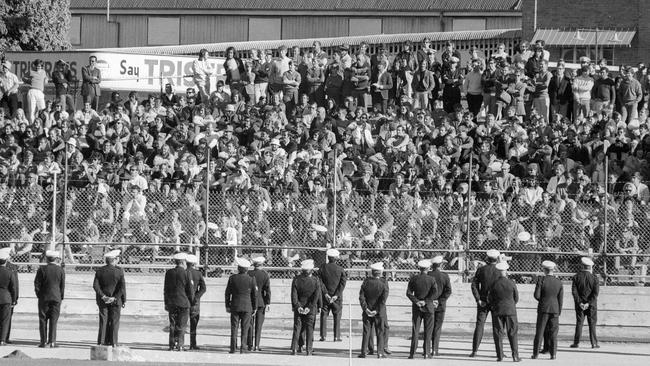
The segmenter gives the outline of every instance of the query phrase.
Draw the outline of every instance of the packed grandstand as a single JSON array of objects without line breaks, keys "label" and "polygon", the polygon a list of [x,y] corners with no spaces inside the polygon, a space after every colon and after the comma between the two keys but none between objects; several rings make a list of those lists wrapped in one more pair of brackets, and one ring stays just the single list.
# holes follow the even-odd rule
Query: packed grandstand
[{"label": "packed grandstand", "polygon": [[[212,69],[203,50],[191,69],[196,86],[181,91],[169,83],[163,92],[139,101],[135,91],[125,96],[113,91],[109,104],[99,105],[94,85],[102,87],[92,62],[83,69],[83,108],[70,104],[70,85],[75,83],[64,59],[49,76],[35,60],[23,109],[18,106],[17,81],[4,61],[0,79],[0,156],[0,240],[14,247],[14,262],[28,262],[51,242],[64,243],[67,263],[82,261],[100,246],[125,246],[135,259],[167,257],[177,249],[204,255],[210,265],[230,265],[238,254],[264,251],[273,267],[291,267],[328,247],[343,248],[348,262],[384,260],[390,269],[412,269],[420,259],[444,253],[451,269],[469,270],[488,248],[522,252],[513,260],[514,272],[534,273],[542,260],[553,259],[565,273],[578,269],[581,255],[595,256],[598,267],[609,266],[609,274],[632,272],[648,263],[648,186],[650,138],[646,121],[650,80],[645,66],[613,68],[606,61],[583,58],[575,69],[556,59],[551,71],[544,43],[522,43],[513,51],[502,45],[493,55],[472,47],[467,65],[451,41],[437,51],[426,38],[418,46],[406,41],[399,52],[391,54],[385,46],[372,56],[362,43],[354,53],[347,44],[328,55],[317,42],[309,49],[252,50],[244,59],[233,49],[225,52],[225,80],[211,86]],[[41,90],[48,80],[54,83],[57,97],[46,101]]]}]

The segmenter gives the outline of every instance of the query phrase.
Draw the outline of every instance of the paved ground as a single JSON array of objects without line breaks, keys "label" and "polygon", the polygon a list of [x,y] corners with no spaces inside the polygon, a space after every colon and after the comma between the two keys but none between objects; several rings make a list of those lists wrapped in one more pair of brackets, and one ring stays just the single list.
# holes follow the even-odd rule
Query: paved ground
[{"label": "paved ground", "polygon": [[[120,335],[120,342],[130,347],[134,354],[151,364],[216,363],[224,365],[293,365],[328,366],[349,363],[356,365],[374,365],[376,358],[358,359],[360,336],[353,333],[352,340],[344,336],[344,343],[314,342],[315,356],[307,358],[301,355],[291,357],[288,353],[291,335],[287,330],[267,331],[262,341],[264,353],[228,355],[229,329],[203,329],[198,342],[204,348],[200,351],[182,353],[166,351],[167,333],[163,332],[164,319],[124,319]],[[90,356],[89,345],[94,344],[96,337],[95,318],[81,317],[75,320],[68,318],[61,322],[59,333],[60,349],[37,349],[38,332],[36,319],[30,323],[21,318],[11,333],[15,344],[0,348],[0,358],[18,348],[33,360],[0,360],[0,364],[23,365],[62,365],[71,366],[103,363],[87,361]],[[650,344],[636,343],[603,343],[598,351],[588,348],[568,349],[569,339],[561,339],[557,365],[650,365]],[[471,347],[471,335],[446,337],[441,344],[441,355],[434,360],[436,365],[477,365],[495,361],[494,346],[488,329],[477,359],[470,359],[466,357]],[[425,364],[423,360],[407,360],[409,341],[405,336],[395,336],[390,339],[393,355],[388,359],[379,361],[385,365],[400,365],[406,362]],[[539,360],[530,360],[532,339],[525,335],[520,342],[520,354],[525,364],[550,364],[545,355]],[[351,343],[353,358],[349,359],[349,348]],[[132,363],[140,365],[145,363]]]}]

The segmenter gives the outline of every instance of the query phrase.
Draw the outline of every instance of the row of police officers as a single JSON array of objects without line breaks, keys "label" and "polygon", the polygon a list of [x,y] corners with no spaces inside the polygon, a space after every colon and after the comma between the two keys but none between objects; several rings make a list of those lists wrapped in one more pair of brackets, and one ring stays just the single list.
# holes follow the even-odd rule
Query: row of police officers
[{"label": "row of police officers", "polygon": [[[347,280],[345,269],[337,263],[340,253],[335,248],[326,251],[327,261],[314,273],[314,260],[302,260],[301,271],[293,280],[291,286],[291,304],[294,315],[291,354],[302,353],[313,354],[313,336],[316,318],[320,314],[320,341],[327,339],[327,318],[331,314],[333,318],[333,341],[341,342],[342,299]],[[496,250],[488,250],[486,264],[476,271],[471,287],[477,306],[476,323],[470,357],[476,357],[480,345],[487,316],[491,314],[497,360],[504,360],[503,337],[507,335],[514,361],[519,361],[517,307],[519,296],[515,282],[509,279],[507,258]],[[231,320],[230,353],[262,350],[260,342],[266,312],[270,309],[271,291],[269,274],[262,269],[265,257],[256,257],[251,262],[242,258],[237,259],[237,272],[228,279],[225,292],[225,306]],[[419,272],[409,279],[406,295],[412,304],[412,332],[409,358],[414,358],[418,347],[420,328],[424,325],[423,358],[439,355],[439,343],[447,302],[452,292],[449,276],[441,271],[444,260],[441,255],[418,263]],[[196,338],[200,314],[200,299],[206,291],[205,280],[197,267],[198,257],[178,252],[173,257],[175,267],[166,271],[164,285],[164,306],[169,315],[169,350],[183,351],[186,328],[190,322],[190,349],[199,349]],[[389,287],[384,275],[383,262],[370,264],[370,275],[364,279],[359,292],[363,330],[360,358],[375,354],[379,359],[391,353],[388,347],[389,326],[386,308]],[[97,269],[93,283],[99,315],[98,345],[117,345],[121,310],[126,304],[126,288],[123,269],[118,266],[120,250],[112,250],[105,254],[106,265]],[[559,319],[563,306],[563,285],[555,275],[555,263],[543,261],[543,276],[538,277],[534,293],[538,306],[532,358],[538,358],[540,353],[549,353],[552,360],[556,358]],[[46,265],[39,267],[34,282],[38,305],[40,347],[57,347],[56,332],[61,303],[64,298],[65,272],[58,263],[59,251],[46,251]],[[593,261],[585,256],[582,260],[583,269],[573,277],[572,293],[575,304],[576,322],[574,341],[571,347],[578,347],[584,321],[587,317],[592,348],[599,348],[596,334],[598,279],[592,272]],[[11,316],[18,301],[18,283],[17,268],[9,262],[10,248],[0,249],[0,346],[9,341]]]}]

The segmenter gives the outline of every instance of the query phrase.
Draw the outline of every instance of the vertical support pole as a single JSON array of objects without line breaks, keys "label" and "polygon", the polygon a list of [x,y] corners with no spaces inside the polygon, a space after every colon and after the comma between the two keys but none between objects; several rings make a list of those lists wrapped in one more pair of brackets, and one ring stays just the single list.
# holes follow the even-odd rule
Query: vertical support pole
[{"label": "vertical support pole", "polygon": [[604,163],[605,165],[604,169],[605,173],[605,191],[604,214],[603,237],[603,249],[601,255],[603,259],[603,271],[605,278],[604,285],[606,286],[608,281],[607,262],[608,231],[608,205],[609,201],[608,192],[608,186],[609,182],[608,175],[608,157],[607,150],[606,146],[604,147],[605,155]]},{"label": "vertical support pole", "polygon": [[[348,302],[349,308],[349,339],[348,343],[349,353],[349,366],[352,366],[352,298],[351,296]],[[379,343],[378,345],[377,343],[377,352],[379,353],[380,347]],[[366,351],[362,350],[362,353]]]},{"label": "vertical support pole", "polygon": [[66,245],[67,219],[66,210],[67,198],[68,176],[68,153],[69,145],[67,141],[65,142],[64,157],[64,168],[63,197],[63,204],[62,233],[62,241],[61,266],[65,268],[65,253]]},{"label": "vertical support pole", "polygon": [[[209,231],[208,227],[209,221],[209,214],[210,204],[209,200],[210,186],[210,177],[211,173],[210,169],[211,155],[211,148],[212,147],[208,146],[207,157],[207,161],[206,172],[207,170],[206,179],[205,206],[205,241],[204,245],[205,251],[203,269],[203,273],[206,277],[208,272],[209,256]],[[200,248],[199,250],[199,259],[200,257]]]},{"label": "vertical support pole", "polygon": [[51,234],[51,238],[49,250],[55,250],[56,244],[56,204],[57,200],[56,199],[58,173],[54,172],[53,177],[53,182],[52,211]]},{"label": "vertical support pole", "polygon": [[466,280],[469,274],[469,267],[470,233],[471,221],[470,219],[471,215],[470,198],[472,191],[472,182],[473,156],[473,150],[470,151],[468,182],[467,202],[466,235],[465,253],[464,254],[465,257],[463,261],[458,262],[463,264],[465,268],[461,269],[459,266],[459,270],[463,276],[464,280]]}]

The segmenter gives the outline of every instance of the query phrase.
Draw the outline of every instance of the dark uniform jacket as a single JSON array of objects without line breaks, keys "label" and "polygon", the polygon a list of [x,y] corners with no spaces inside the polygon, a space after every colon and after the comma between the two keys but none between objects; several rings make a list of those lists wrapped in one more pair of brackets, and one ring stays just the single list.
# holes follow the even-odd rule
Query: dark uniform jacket
[{"label": "dark uniform jacket", "polygon": [[292,308],[294,312],[298,310],[299,307],[310,309],[310,314],[314,314],[316,312],[321,300],[321,296],[320,281],[315,276],[304,274],[300,274],[293,279],[292,284],[291,296]]},{"label": "dark uniform jacket", "polygon": [[406,295],[412,301],[414,310],[417,307],[415,303],[419,301],[425,301],[425,306],[419,309],[420,311],[433,313],[435,309],[433,302],[437,291],[437,286],[435,280],[430,276],[425,273],[420,273],[411,278],[408,284]]},{"label": "dark uniform jacket", "polygon": [[341,266],[335,263],[328,263],[320,266],[319,273],[323,285],[322,288],[323,299],[325,294],[332,296],[338,296],[338,299],[342,299],[342,294],[346,285],[347,279],[347,275]]},{"label": "dark uniform jacket", "polygon": [[200,307],[200,301],[201,297],[205,294],[207,288],[205,282],[204,278],[200,271],[194,268],[188,268],[187,270],[192,287],[193,293],[193,300],[191,301],[191,305],[192,309],[198,311]]},{"label": "dark uniform jacket", "polygon": [[0,266],[0,304],[13,304],[17,302],[18,298],[18,285],[13,272],[5,266]]},{"label": "dark uniform jacket", "polygon": [[230,312],[245,312],[252,313],[254,306],[256,309],[257,299],[257,288],[255,279],[246,273],[238,273],[230,276],[225,291],[225,304],[227,309],[230,309]]},{"label": "dark uniform jacket", "polygon": [[478,268],[476,272],[471,285],[472,293],[476,301],[487,301],[487,296],[490,289],[493,284],[500,276],[500,272],[496,269],[495,264],[488,264]]},{"label": "dark uniform jacket", "polygon": [[38,268],[34,282],[35,293],[39,301],[48,302],[60,302],[64,299],[65,279],[65,273],[62,267],[54,263],[49,263],[46,265]]},{"label": "dark uniform jacket", "polygon": [[255,279],[258,290],[257,298],[257,302],[256,306],[259,308],[264,307],[271,304],[271,300],[270,277],[266,271],[258,269],[253,270],[248,272],[250,276]]},{"label": "dark uniform jacket", "polygon": [[506,277],[499,277],[494,283],[489,292],[487,298],[488,303],[493,314],[497,316],[516,315],[516,307],[519,297],[516,285],[512,280]]},{"label": "dark uniform jacket", "polygon": [[588,303],[592,309],[597,306],[597,299],[599,292],[599,282],[597,277],[588,271],[580,271],[573,277],[572,286],[572,294],[575,304]]},{"label": "dark uniform jacket", "polygon": [[561,313],[563,302],[563,289],[562,282],[557,277],[546,275],[538,278],[534,293],[534,297],[538,302],[538,307],[537,311],[540,313],[557,314]]},{"label": "dark uniform jacket", "polygon": [[430,276],[433,277],[436,283],[437,290],[433,300],[438,300],[438,307],[436,308],[436,312],[441,312],[446,310],[446,301],[451,296],[452,290],[450,281],[449,276],[445,273],[436,269],[435,271],[428,272]]},{"label": "dark uniform jacket", "polygon": [[380,316],[386,312],[386,303],[389,292],[388,284],[380,278],[368,277],[362,283],[359,293],[359,299],[361,307],[365,314],[365,310],[378,311],[376,316]]},{"label": "dark uniform jacket", "polygon": [[192,285],[189,273],[185,268],[177,266],[177,267],[167,270],[164,283],[164,298],[165,306],[170,306],[182,308],[189,308],[194,299],[194,289]]},{"label": "dark uniform jacket", "polygon": [[93,287],[96,293],[96,302],[101,308],[108,305],[102,300],[102,296],[113,297],[117,300],[111,305],[118,306],[123,305],[126,301],[126,294],[124,274],[122,269],[113,265],[107,265],[100,267],[96,272]]}]

